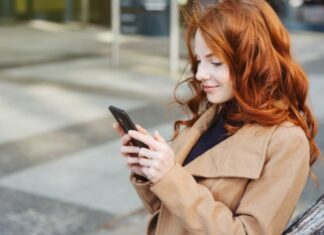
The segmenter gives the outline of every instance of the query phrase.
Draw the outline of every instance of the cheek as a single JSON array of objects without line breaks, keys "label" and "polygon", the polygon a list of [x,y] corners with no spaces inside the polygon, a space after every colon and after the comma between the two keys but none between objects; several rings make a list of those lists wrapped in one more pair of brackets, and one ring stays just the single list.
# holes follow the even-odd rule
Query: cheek
[{"label": "cheek", "polygon": [[227,93],[231,96],[233,96],[233,92],[234,94],[233,89],[233,84],[231,80],[229,79],[226,83],[226,85],[225,85]]},{"label": "cheek", "polygon": [[231,79],[229,78],[224,82],[228,88],[229,89],[233,90],[233,83]]},{"label": "cheek", "polygon": [[230,75],[228,71],[224,70],[223,71],[219,71],[219,72],[218,76],[219,74],[218,80],[221,84],[223,86],[224,90],[223,90],[227,95],[232,96],[233,92],[233,83],[230,77]]},{"label": "cheek", "polygon": [[208,65],[204,67],[204,69],[206,73],[214,75],[216,77],[217,77],[220,71],[215,70],[211,65]]},{"label": "cheek", "polygon": [[222,67],[217,67],[212,69],[212,74],[214,74],[215,80],[216,78],[219,82],[224,83],[228,83],[230,79],[230,74],[228,68],[225,66],[220,66]]},{"label": "cheek", "polygon": [[232,98],[234,95],[233,89],[232,85],[229,85],[227,88],[226,94],[227,92],[228,96]]},{"label": "cheek", "polygon": [[224,88],[228,89],[232,88],[233,84],[228,73],[225,72],[227,71],[221,71],[217,73],[213,73],[215,74],[215,80],[221,84]]}]

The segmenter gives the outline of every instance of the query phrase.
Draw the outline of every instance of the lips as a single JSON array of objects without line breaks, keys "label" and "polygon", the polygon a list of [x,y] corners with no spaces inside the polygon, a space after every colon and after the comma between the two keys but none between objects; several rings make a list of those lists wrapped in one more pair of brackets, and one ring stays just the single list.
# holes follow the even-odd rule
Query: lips
[{"label": "lips", "polygon": [[209,92],[219,87],[219,85],[203,85],[203,89],[205,92]]}]

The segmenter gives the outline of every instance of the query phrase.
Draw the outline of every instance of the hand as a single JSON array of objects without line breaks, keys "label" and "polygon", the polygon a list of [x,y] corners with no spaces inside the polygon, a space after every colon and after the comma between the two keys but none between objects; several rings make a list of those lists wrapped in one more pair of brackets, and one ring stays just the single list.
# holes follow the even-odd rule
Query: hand
[{"label": "hand", "polygon": [[[175,162],[174,152],[163,137],[156,131],[153,136],[148,135],[138,131],[131,130],[128,133],[130,137],[138,140],[144,143],[150,147],[150,149],[140,148],[138,153],[139,157],[139,163],[142,167],[142,171],[149,180],[154,183],[160,179],[174,166]],[[143,127],[143,129],[147,132]]]},{"label": "hand", "polygon": [[[125,134],[125,133],[117,122],[113,123],[113,127],[116,131],[121,137],[121,146],[120,150],[122,154],[125,158],[127,167],[129,169],[134,173],[138,175],[146,177],[142,170],[142,166],[140,165],[139,164],[139,156],[138,158],[139,147],[133,146],[131,142],[131,137],[127,134]],[[136,125],[137,129],[142,132],[140,133],[146,134],[145,130],[138,125]]]}]

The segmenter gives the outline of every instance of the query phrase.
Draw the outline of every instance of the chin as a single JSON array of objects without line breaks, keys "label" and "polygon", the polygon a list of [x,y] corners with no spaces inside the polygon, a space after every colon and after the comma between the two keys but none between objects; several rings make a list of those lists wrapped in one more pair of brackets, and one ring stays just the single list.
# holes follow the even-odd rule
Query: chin
[{"label": "chin", "polygon": [[207,97],[207,98],[210,103],[217,104],[221,104],[225,103],[231,99],[232,98],[222,97]]},{"label": "chin", "polygon": [[227,101],[213,101],[209,100],[210,103],[215,104],[222,104],[226,102]]}]

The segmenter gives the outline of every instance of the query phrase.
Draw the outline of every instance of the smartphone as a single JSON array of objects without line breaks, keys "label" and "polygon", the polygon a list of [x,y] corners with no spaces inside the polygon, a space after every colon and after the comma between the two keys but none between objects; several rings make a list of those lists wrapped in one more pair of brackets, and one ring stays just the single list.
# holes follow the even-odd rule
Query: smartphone
[{"label": "smartphone", "polygon": [[[126,133],[130,130],[137,130],[137,128],[135,126],[135,125],[127,113],[127,112],[121,109],[117,108],[113,106],[109,106],[108,108],[116,120],[124,131]],[[131,139],[131,142],[134,146],[146,148],[150,148],[145,144],[135,139]]]}]

